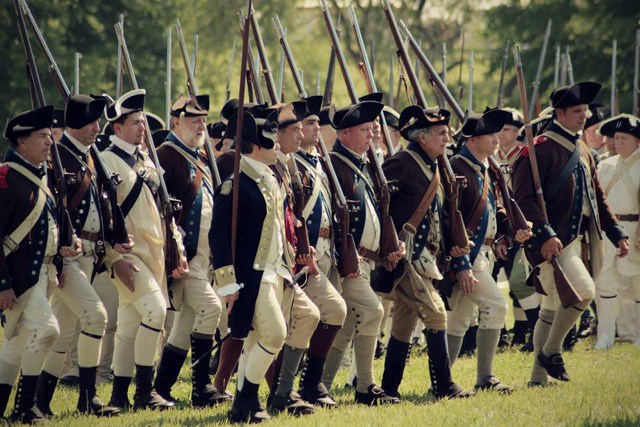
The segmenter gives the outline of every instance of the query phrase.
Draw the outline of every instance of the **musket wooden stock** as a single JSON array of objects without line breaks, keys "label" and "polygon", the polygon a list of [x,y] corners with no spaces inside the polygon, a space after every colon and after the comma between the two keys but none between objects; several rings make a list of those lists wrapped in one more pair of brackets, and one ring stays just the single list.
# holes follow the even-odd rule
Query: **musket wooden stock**
[{"label": "musket wooden stock", "polygon": [[[516,68],[516,75],[525,125],[525,133],[532,173],[532,177],[535,189],[536,199],[537,204],[546,222],[548,221],[546,206],[542,189],[531,125],[524,79],[518,45],[514,46],[514,57]],[[582,301],[581,297],[578,294],[567,278],[558,262],[556,257],[552,257],[551,262],[556,287],[561,304],[566,308]],[[535,277],[534,282],[537,292],[544,294],[539,278]]]},{"label": "musket wooden stock", "polygon": [[[333,218],[334,228],[336,231],[336,236],[334,240],[337,244],[338,260],[338,270],[342,278],[358,273],[359,268],[359,262],[358,255],[353,236],[349,232],[349,211],[345,196],[339,183],[328,152],[320,132],[318,135],[319,141],[317,145],[322,157],[325,168],[328,173],[329,184],[334,194],[332,210],[335,214]],[[274,16],[274,23],[279,35],[281,45],[301,99],[307,98],[307,94],[290,48],[286,39],[285,32],[281,24],[278,16]]]},{"label": "musket wooden stock", "polygon": [[[446,200],[448,205],[450,228],[448,239],[448,243],[450,247],[457,246],[461,248],[469,248],[469,240],[466,231],[463,218],[458,206],[459,200],[459,187],[465,183],[461,177],[456,177],[453,171],[446,155],[442,155],[437,158]],[[427,108],[427,103],[410,60],[394,15],[388,0],[382,0],[382,5],[398,51],[398,55],[408,76],[415,95],[417,104],[423,108]]]},{"label": "musket wooden stock", "polygon": [[[374,184],[378,199],[380,214],[381,229],[380,248],[380,255],[383,259],[388,255],[398,250],[400,246],[396,230],[389,212],[390,195],[388,185],[379,161],[374,151],[374,147],[370,145],[367,151],[367,155],[370,163],[373,166],[370,171]],[[321,8],[334,51],[336,52],[337,60],[341,70],[352,104],[356,104],[359,102],[353,82],[349,73],[348,67],[327,5],[326,0],[320,0]]]}]

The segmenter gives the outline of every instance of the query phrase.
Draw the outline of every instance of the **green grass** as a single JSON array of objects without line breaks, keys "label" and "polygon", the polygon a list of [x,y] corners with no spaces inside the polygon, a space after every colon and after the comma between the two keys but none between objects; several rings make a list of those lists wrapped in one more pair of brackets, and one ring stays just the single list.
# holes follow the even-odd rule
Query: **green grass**
[{"label": "green grass", "polygon": [[[580,341],[573,353],[567,353],[565,359],[572,381],[544,388],[530,389],[526,387],[533,356],[510,349],[496,356],[495,373],[502,382],[515,387],[516,391],[511,396],[503,396],[488,392],[483,392],[468,400],[434,402],[427,393],[429,378],[426,356],[415,349],[407,367],[401,389],[404,399],[402,404],[389,407],[371,408],[354,404],[352,391],[342,387],[348,374],[344,370],[339,373],[333,394],[341,405],[337,410],[317,410],[314,415],[299,419],[284,415],[274,416],[271,425],[347,426],[378,425],[390,426],[405,425],[450,425],[454,426],[495,425],[571,425],[597,426],[602,425],[640,425],[640,348],[627,344],[618,344],[608,352],[592,351],[593,339]],[[124,414],[109,421],[92,417],[81,417],[73,413],[78,393],[74,389],[59,387],[55,394],[52,408],[59,416],[48,425],[82,426],[93,425],[125,425],[132,426],[155,425],[204,425],[225,423],[228,405],[204,410],[194,410],[188,406],[190,394],[190,372],[185,366],[172,394],[180,400],[178,410],[159,412],[148,411]],[[472,388],[475,382],[475,358],[462,358],[455,365],[453,371],[455,380],[466,388]],[[97,391],[105,401],[110,396],[111,385],[101,385]],[[378,359],[375,363],[375,372],[378,378],[382,375],[383,361]],[[261,388],[263,399],[267,386],[263,384]]]}]

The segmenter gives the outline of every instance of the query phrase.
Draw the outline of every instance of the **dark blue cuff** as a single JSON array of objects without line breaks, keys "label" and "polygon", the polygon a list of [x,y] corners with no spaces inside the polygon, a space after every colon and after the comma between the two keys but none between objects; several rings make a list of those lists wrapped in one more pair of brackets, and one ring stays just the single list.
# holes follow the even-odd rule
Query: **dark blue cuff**
[{"label": "dark blue cuff", "polygon": [[1,276],[0,277],[0,291],[4,291],[10,289],[12,289],[12,280],[10,276],[8,275],[3,275]]},{"label": "dark blue cuff", "polygon": [[613,245],[617,247],[619,241],[622,239],[628,238],[624,230],[620,224],[616,222],[611,224],[605,231],[607,237],[613,244]]},{"label": "dark blue cuff", "polygon": [[548,240],[553,237],[557,236],[557,234],[550,225],[549,223],[543,222],[535,225],[532,230],[533,235],[532,237],[535,241],[538,247],[540,247]]},{"label": "dark blue cuff", "polygon": [[451,270],[455,273],[457,273],[461,271],[471,269],[472,265],[470,259],[468,255],[465,255],[461,257],[456,257],[452,258],[451,265]]}]

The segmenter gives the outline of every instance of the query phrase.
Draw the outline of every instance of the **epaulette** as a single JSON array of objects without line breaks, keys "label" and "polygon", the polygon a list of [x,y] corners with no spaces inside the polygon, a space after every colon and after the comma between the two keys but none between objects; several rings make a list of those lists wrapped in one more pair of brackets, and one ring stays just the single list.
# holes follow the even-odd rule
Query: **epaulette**
[{"label": "epaulette", "polygon": [[[548,137],[544,135],[537,136],[539,137],[534,138],[534,145],[539,145],[545,143],[549,141]],[[528,145],[525,145],[522,150],[520,154],[521,156],[528,157],[529,155]]]},{"label": "epaulette", "polygon": [[0,189],[7,189],[8,187],[6,176],[10,168],[8,165],[1,165],[0,168]]}]

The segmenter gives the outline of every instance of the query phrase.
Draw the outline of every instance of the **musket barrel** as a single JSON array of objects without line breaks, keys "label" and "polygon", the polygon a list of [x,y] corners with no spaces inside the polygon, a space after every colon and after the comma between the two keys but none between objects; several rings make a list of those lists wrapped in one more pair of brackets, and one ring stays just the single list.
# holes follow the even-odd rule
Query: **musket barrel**
[{"label": "musket barrel", "polygon": [[636,115],[636,116],[640,115],[639,104],[639,98],[640,94],[639,85],[640,63],[640,27],[636,31],[635,47],[634,54],[634,66],[633,89],[633,101],[632,103],[633,107],[632,114]]},{"label": "musket barrel", "polygon": [[536,77],[533,84],[533,90],[530,102],[529,108],[530,112],[534,110],[535,102],[539,95],[539,90],[541,75],[543,70],[545,58],[551,31],[552,21],[553,20],[549,19],[546,27],[543,42],[542,48],[538,63],[538,67],[536,73]]}]

